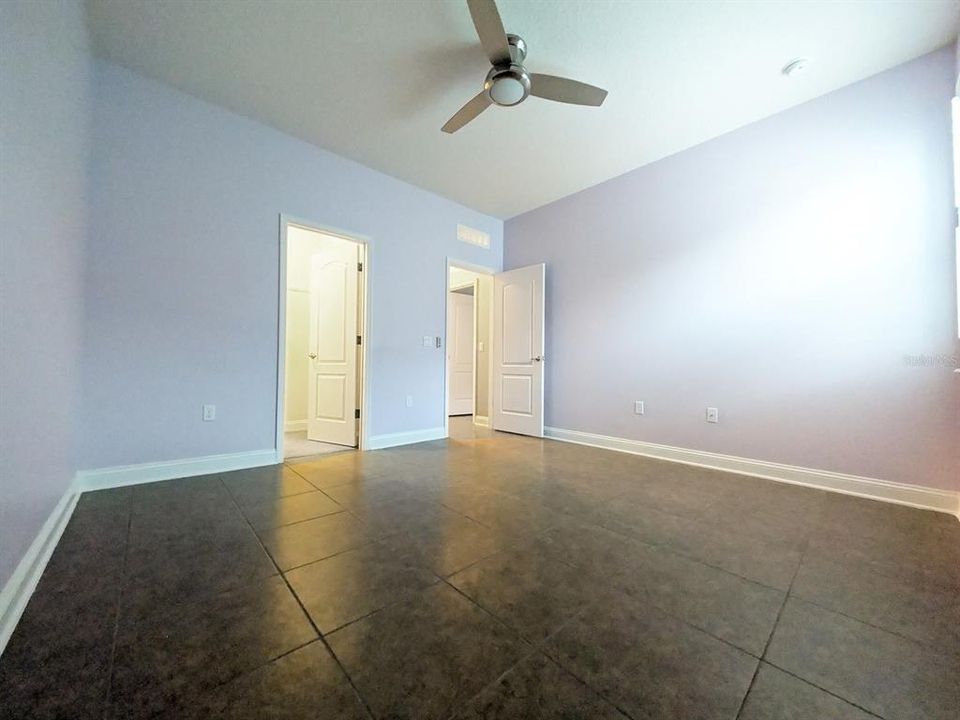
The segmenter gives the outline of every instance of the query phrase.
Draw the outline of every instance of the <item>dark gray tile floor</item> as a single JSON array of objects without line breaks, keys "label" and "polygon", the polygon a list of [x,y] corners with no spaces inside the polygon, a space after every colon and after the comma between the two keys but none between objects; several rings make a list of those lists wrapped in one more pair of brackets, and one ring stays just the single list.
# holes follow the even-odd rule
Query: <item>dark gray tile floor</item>
[{"label": "dark gray tile floor", "polygon": [[666,718],[771,719],[956,718],[960,701],[960,523],[954,517],[584,447],[485,432],[455,439],[368,453],[340,453],[278,466],[84,494],[0,663],[0,718],[124,719],[151,718]]}]

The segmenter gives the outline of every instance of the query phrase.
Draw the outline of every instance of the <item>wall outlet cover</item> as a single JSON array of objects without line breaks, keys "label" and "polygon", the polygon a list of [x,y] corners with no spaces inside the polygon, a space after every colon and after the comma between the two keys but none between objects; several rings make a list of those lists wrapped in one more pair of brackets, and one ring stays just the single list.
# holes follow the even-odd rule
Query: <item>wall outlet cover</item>
[{"label": "wall outlet cover", "polygon": [[204,404],[202,407],[202,420],[205,422],[210,422],[216,420],[216,406],[212,404]]},{"label": "wall outlet cover", "polygon": [[706,412],[706,421],[709,423],[718,423],[719,419],[719,413],[718,408],[707,407]]},{"label": "wall outlet cover", "polygon": [[645,412],[644,407],[644,401],[635,401],[634,406],[634,413],[637,415],[644,415]]}]

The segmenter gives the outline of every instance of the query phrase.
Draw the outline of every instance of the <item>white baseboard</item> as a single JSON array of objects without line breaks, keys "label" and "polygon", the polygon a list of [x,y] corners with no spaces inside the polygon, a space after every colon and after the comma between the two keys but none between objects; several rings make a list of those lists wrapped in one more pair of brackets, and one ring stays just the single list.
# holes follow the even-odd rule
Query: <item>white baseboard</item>
[{"label": "white baseboard", "polygon": [[279,462],[276,449],[209,456],[197,458],[79,471],[72,485],[59,501],[0,593],[0,654],[4,649],[30,598],[71,516],[81,492],[126,486],[171,479],[271,465]]},{"label": "white baseboard", "polygon": [[474,417],[474,424],[481,427],[489,427],[490,423],[489,421],[489,417],[476,415]]},{"label": "white baseboard", "polygon": [[34,591],[47,564],[71,516],[80,494],[70,487],[64,494],[48,517],[11,576],[0,592],[0,654],[2,654]]},{"label": "white baseboard", "polygon": [[276,449],[269,449],[185,459],[78,471],[74,488],[79,492],[127,486],[165,480],[244,469],[281,463]]},{"label": "white baseboard", "polygon": [[547,427],[544,436],[557,440],[635,454],[746,475],[925,509],[949,513],[960,518],[960,493],[846,474],[750,459],[571,430]]},{"label": "white baseboard", "polygon": [[308,426],[307,420],[299,420],[295,421],[285,421],[284,426],[284,432],[299,432],[306,431]]},{"label": "white baseboard", "polygon": [[367,445],[367,449],[374,450],[441,439],[448,436],[444,427],[438,427],[421,430],[388,434],[373,436],[370,437]]}]

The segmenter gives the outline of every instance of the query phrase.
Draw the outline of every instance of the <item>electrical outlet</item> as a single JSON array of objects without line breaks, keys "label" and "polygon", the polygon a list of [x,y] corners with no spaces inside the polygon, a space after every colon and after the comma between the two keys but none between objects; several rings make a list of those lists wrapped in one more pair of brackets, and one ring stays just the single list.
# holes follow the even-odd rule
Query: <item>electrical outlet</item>
[{"label": "electrical outlet", "polygon": [[637,415],[644,415],[645,412],[644,407],[644,401],[635,401],[634,406],[634,413]]},{"label": "electrical outlet", "polygon": [[706,412],[706,421],[709,423],[718,423],[719,419],[719,413],[718,408],[707,407]]},{"label": "electrical outlet", "polygon": [[202,407],[202,420],[205,422],[210,422],[216,420],[216,406],[212,404],[204,404]]},{"label": "electrical outlet", "polygon": [[412,395],[407,395],[405,399],[405,404],[407,408],[413,407],[414,403],[414,400]]}]

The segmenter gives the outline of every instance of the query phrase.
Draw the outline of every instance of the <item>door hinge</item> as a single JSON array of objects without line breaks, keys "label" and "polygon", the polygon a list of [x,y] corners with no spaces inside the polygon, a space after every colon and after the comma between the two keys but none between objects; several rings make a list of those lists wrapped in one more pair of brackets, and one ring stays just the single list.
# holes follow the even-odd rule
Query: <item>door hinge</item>
[{"label": "door hinge", "polygon": [[362,272],[363,270],[363,264],[362,262],[358,262],[357,267],[358,272]]},{"label": "door hinge", "polygon": [[355,410],[355,419],[359,419],[360,417],[360,410],[359,408]]},{"label": "door hinge", "polygon": [[357,335],[356,338],[356,343],[359,347],[362,343],[362,337],[359,335]]}]

